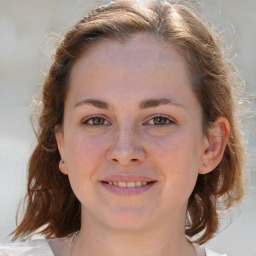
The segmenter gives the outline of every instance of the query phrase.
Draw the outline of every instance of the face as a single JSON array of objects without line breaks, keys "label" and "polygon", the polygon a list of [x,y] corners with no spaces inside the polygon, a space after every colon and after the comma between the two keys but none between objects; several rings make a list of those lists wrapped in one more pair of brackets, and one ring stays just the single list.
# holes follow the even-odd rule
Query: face
[{"label": "face", "polygon": [[74,66],[72,71],[70,88],[65,103],[63,128],[56,134],[59,150],[64,161],[60,166],[61,171],[68,175],[73,190],[82,205],[82,215],[84,220],[114,228],[133,229],[138,229],[175,221],[184,224],[188,199],[195,185],[205,149],[207,145],[207,140],[202,131],[202,115],[199,103],[192,90],[188,74],[183,59],[175,50],[164,44],[156,41],[147,35],[138,34],[125,43],[109,40],[101,41],[82,56]]}]

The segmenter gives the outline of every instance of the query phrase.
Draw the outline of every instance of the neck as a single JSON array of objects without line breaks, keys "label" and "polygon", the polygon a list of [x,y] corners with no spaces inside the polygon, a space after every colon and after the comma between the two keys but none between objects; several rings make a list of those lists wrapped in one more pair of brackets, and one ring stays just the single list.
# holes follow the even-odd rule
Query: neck
[{"label": "neck", "polygon": [[156,225],[151,227],[146,230],[119,230],[102,225],[96,225],[90,218],[90,221],[82,221],[81,231],[79,233],[74,244],[72,256],[88,256],[86,255],[95,256],[117,256],[124,255],[141,256],[145,255],[150,256],[188,256],[186,255],[196,256],[195,250],[192,244],[186,240],[184,231],[185,229],[184,224],[175,222],[176,223],[165,223],[165,225]]}]

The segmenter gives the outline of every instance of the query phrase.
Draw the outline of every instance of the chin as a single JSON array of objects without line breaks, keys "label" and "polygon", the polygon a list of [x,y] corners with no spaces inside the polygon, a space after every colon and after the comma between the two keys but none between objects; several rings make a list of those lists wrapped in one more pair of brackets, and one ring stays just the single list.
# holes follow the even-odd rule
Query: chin
[{"label": "chin", "polygon": [[112,207],[110,215],[106,221],[107,224],[112,226],[112,227],[121,230],[119,229],[126,231],[133,231],[142,229],[148,226],[149,226],[152,221],[152,216],[151,219],[147,212],[147,214],[145,214],[146,211],[140,208],[137,208],[128,206],[124,206],[120,207]]}]

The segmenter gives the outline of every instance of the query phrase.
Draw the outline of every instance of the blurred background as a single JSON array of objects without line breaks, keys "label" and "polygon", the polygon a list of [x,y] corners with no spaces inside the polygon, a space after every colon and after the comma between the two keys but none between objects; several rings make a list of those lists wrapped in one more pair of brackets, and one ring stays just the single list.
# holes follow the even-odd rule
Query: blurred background
[{"label": "blurred background", "polygon": [[[11,240],[8,235],[15,227],[16,210],[25,193],[27,164],[30,153],[35,143],[35,139],[29,118],[31,110],[32,98],[40,89],[44,76],[50,65],[50,55],[56,45],[58,38],[83,16],[86,11],[108,2],[109,1],[47,0],[42,1],[36,0],[0,0],[0,203],[0,243],[5,243]],[[231,256],[256,256],[256,174],[255,170],[256,162],[256,116],[255,106],[256,84],[256,0],[198,0],[197,5],[199,9],[222,33],[228,42],[231,50],[229,54],[238,67],[246,83],[244,96],[247,103],[247,111],[242,121],[244,125],[243,132],[247,141],[248,157],[249,168],[251,172],[251,183],[247,195],[240,208],[221,216],[224,230],[208,243],[208,247],[220,253],[227,253]],[[231,226],[227,228],[229,213],[233,220]]]}]

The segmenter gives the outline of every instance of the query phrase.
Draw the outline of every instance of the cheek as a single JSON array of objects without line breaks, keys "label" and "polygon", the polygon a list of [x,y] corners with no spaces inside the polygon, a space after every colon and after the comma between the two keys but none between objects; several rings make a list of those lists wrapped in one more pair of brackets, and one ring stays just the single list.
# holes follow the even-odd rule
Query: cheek
[{"label": "cheek", "polygon": [[67,138],[66,142],[67,156],[67,161],[69,173],[69,177],[71,182],[76,180],[80,183],[86,182],[89,180],[93,180],[94,175],[96,175],[97,170],[104,158],[104,151],[106,147],[106,141],[101,138],[86,136],[83,135],[83,133],[77,133]]},{"label": "cheek", "polygon": [[83,135],[83,133],[77,133],[66,137],[67,160],[68,170],[68,174],[70,182],[72,189],[79,200],[85,204],[90,200],[86,195],[89,195],[93,193],[94,186],[97,181],[97,171],[102,162],[104,155],[104,147],[105,145],[104,140],[99,139],[86,136]]},{"label": "cheek", "polygon": [[73,161],[76,157],[78,162],[82,161],[83,160],[91,160],[98,156],[102,154],[103,150],[105,147],[105,143],[104,139],[94,136],[86,136],[82,133],[77,133],[67,137],[65,148],[66,147],[67,151],[67,155],[71,158],[70,161]]},{"label": "cheek", "polygon": [[167,184],[166,189],[170,191],[166,194],[180,194],[180,198],[185,195],[189,196],[194,188],[198,174],[198,170],[200,159],[200,141],[195,133],[194,137],[192,133],[179,132],[163,138],[159,137],[157,139],[152,137],[147,137],[147,144],[148,152],[152,161],[156,168],[160,170],[163,177],[165,183]]},{"label": "cheek", "polygon": [[154,159],[160,163],[161,163],[167,167],[170,166],[175,165],[177,168],[186,165],[195,165],[199,163],[201,142],[197,135],[190,132],[180,131],[181,132],[176,132],[167,136],[148,136],[145,140],[145,148],[152,159]]}]

